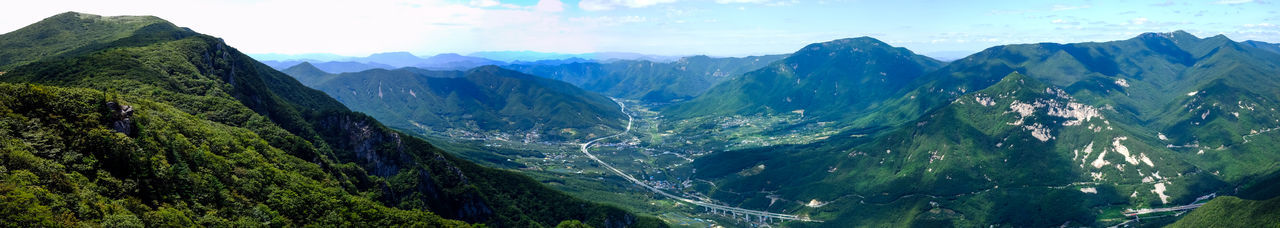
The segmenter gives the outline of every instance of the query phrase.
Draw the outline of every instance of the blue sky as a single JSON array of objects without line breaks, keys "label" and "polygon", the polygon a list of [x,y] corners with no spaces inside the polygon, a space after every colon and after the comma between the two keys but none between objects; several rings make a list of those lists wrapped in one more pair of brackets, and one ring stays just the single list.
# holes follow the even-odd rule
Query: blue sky
[{"label": "blue sky", "polygon": [[1258,0],[1158,1],[921,1],[797,0],[375,0],[357,1],[335,0],[254,0],[208,1],[138,0],[114,1],[52,0],[19,2],[0,18],[0,31],[10,31],[60,12],[75,11],[104,15],[156,15],[197,31],[223,38],[246,53],[330,53],[353,56],[392,51],[409,51],[419,55],[517,50],[571,53],[614,51],[669,55],[707,54],[715,56],[790,53],[807,44],[848,37],[869,36],[925,54],[944,52],[974,52],[990,46],[1013,43],[1110,41],[1129,38],[1144,32],[1166,32],[1181,29],[1201,37],[1223,34],[1237,41],[1256,40],[1280,43],[1280,3]]}]

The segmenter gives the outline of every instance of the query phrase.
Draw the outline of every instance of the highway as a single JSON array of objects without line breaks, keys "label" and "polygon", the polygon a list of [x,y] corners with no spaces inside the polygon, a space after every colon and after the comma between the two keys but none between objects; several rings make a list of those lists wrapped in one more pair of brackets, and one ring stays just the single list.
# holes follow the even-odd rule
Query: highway
[{"label": "highway", "polygon": [[593,139],[580,145],[580,149],[585,155],[621,177],[663,196],[683,202],[700,206],[714,212],[727,214],[735,217],[742,216],[743,219],[751,220],[753,216],[760,221],[776,219],[787,221],[821,222],[823,221],[810,219],[805,216],[801,216],[746,209],[715,204],[710,202],[697,201],[667,193],[655,187],[649,185],[625,173],[611,165],[599,159],[589,151],[590,145],[602,140],[613,138],[620,137],[630,132],[633,122],[633,116],[625,111],[626,105],[619,101],[615,100],[619,105],[621,111],[628,116],[628,122],[624,132],[608,136]]},{"label": "highway", "polygon": [[1204,203],[1197,204],[1192,204],[1173,207],[1148,209],[1147,208],[1136,210],[1126,210],[1123,215],[1130,216],[1134,216],[1151,213],[1167,212],[1174,211],[1178,211],[1194,209],[1204,205]]}]

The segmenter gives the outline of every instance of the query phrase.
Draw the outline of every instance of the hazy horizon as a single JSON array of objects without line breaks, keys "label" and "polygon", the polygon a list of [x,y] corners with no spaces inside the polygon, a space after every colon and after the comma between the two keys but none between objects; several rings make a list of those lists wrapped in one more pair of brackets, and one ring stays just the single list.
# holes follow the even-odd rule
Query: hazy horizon
[{"label": "hazy horizon", "polygon": [[1122,40],[1144,33],[1183,30],[1202,38],[1221,34],[1238,41],[1251,40],[1280,43],[1280,8],[1268,1],[1230,0],[1195,2],[1151,1],[1115,2],[1076,1],[1045,3],[991,1],[986,3],[913,1],[891,3],[847,0],[800,1],[796,0],[717,0],[697,1],[675,0],[393,0],[353,2],[335,1],[257,0],[219,1],[138,1],[104,2],[71,0],[20,3],[11,13],[0,15],[0,31],[8,32],[58,13],[70,11],[108,16],[123,15],[154,15],[200,32],[221,37],[244,52],[259,54],[330,54],[357,57],[378,53],[406,51],[421,56],[449,53],[465,54],[494,51],[527,51],[570,54],[608,52],[626,52],[668,56],[705,55],[727,57],[791,53],[807,44],[845,38],[867,36],[926,55],[973,53],[994,45],[1047,42],[1064,43]]}]

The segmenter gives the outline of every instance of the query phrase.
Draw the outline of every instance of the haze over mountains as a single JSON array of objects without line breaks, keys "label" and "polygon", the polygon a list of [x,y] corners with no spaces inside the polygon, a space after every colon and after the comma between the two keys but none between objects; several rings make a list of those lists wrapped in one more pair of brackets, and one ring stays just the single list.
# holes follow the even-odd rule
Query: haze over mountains
[{"label": "haze over mountains", "polygon": [[573,219],[602,227],[665,226],[660,221],[578,199],[550,189],[520,174],[478,166],[441,150],[423,140],[387,128],[366,115],[350,111],[339,102],[257,62],[217,39],[154,17],[106,17],[70,12],[59,14],[0,37],[4,53],[7,72],[0,76],[0,142],[4,142],[0,188],[3,223],[18,226],[237,226],[335,224],[382,226],[439,226],[466,227],[475,222],[503,226],[549,226]]},{"label": "haze over mountains", "polygon": [[519,73],[494,66],[480,67],[464,71],[432,71],[409,67],[393,70],[376,69],[354,73],[328,74],[306,63],[283,70],[308,86],[322,91],[356,110],[368,113],[394,128],[422,134],[452,138],[498,138],[528,142],[578,140],[594,138],[618,131],[625,127],[626,117],[615,102],[606,97],[577,88],[567,83]]},{"label": "haze over mountains", "polygon": [[[689,166],[658,171],[693,174],[687,178],[708,181],[713,185],[674,189],[718,199],[731,206],[801,213],[836,224],[918,224],[1047,226],[1065,224],[1099,225],[1122,215],[1096,212],[1192,203],[1209,194],[1241,194],[1230,186],[1242,186],[1251,200],[1266,200],[1278,195],[1268,190],[1280,156],[1269,149],[1277,138],[1264,133],[1280,125],[1280,116],[1257,107],[1278,107],[1274,73],[1280,71],[1275,44],[1253,41],[1237,43],[1223,36],[1200,38],[1181,31],[1166,33],[1149,33],[1127,40],[1096,43],[1061,44],[1047,43],[997,46],[953,62],[941,62],[866,36],[807,45],[793,54],[742,58],[687,57],[671,63],[631,61],[512,65],[502,67],[567,82],[605,95],[659,104],[662,124],[656,131],[684,135],[680,140],[732,142],[760,136],[811,138],[779,146],[693,142],[684,149],[728,149],[693,159]],[[765,131],[745,135],[732,124],[736,117],[769,125]],[[1024,211],[1036,207],[1056,212],[1027,217]],[[648,141],[651,147],[677,149],[660,145],[671,141]],[[970,207],[988,202],[1003,205],[998,207]],[[777,199],[789,199],[798,203],[777,205]]]},{"label": "haze over mountains", "polygon": [[552,64],[578,62],[609,62],[623,60],[639,60],[657,62],[667,62],[674,61],[680,57],[650,55],[620,52],[610,52],[575,54],[569,54],[523,51],[505,51],[501,52],[480,52],[463,55],[452,53],[446,53],[429,56],[425,58],[414,55],[408,52],[391,52],[377,53],[364,57],[349,57],[330,54],[309,54],[295,55],[273,54],[250,54],[256,59],[276,69],[281,70],[306,61],[327,72],[336,73],[356,72],[377,68],[389,70],[404,67],[412,67],[436,70],[464,70],[479,66],[490,65],[523,64]]},{"label": "haze over mountains", "polygon": [[[768,198],[811,199],[823,206],[819,210],[797,205],[777,209],[818,211],[817,218],[856,224],[948,224],[962,226],[996,223],[1041,226],[1068,224],[1094,225],[1112,215],[1096,212],[1124,208],[1188,204],[1209,193],[1237,195],[1241,185],[1246,192],[1270,191],[1252,199],[1269,199],[1279,194],[1272,190],[1280,156],[1273,149],[1278,136],[1265,133],[1280,125],[1280,118],[1269,107],[1276,107],[1280,54],[1234,42],[1223,36],[1199,38],[1180,31],[1169,33],[1149,33],[1127,40],[1097,43],[1009,45],[994,47],[926,73],[912,75],[871,101],[892,106],[857,118],[891,117],[868,121],[834,121],[852,128],[808,144],[731,150],[698,159],[687,169],[697,169],[696,178],[714,180],[713,195],[747,207],[771,207]],[[673,106],[671,119],[713,104],[741,101],[733,107],[753,113],[781,113],[795,108],[770,89],[725,83],[689,103]],[[741,76],[742,80],[767,72],[820,72],[829,60],[819,60],[779,70],[767,68]],[[809,105],[804,113],[841,113],[860,109],[841,107],[825,110]],[[877,42],[824,52],[836,57],[850,49],[874,50]],[[749,98],[698,104],[699,100],[744,94]],[[814,52],[845,40],[807,46],[791,58],[809,50]],[[901,53],[858,58],[864,62],[893,63],[879,59]],[[820,103],[858,104],[865,96]],[[819,77],[796,77],[796,86],[824,79]],[[808,97],[827,96],[822,89],[802,89]],[[823,115],[804,115],[818,122],[828,118]],[[1044,214],[1027,211],[1032,209],[1055,212]],[[990,203],[1001,205],[994,207],[971,206]],[[842,70],[840,75],[861,72]],[[905,217],[886,214],[917,214]]]},{"label": "haze over mountains", "polygon": [[563,54],[528,52],[487,52],[419,57],[407,52],[381,53],[355,59],[313,54],[311,59],[264,55],[255,60],[216,38],[149,16],[104,17],[68,11],[0,37],[0,196],[0,220],[15,226],[327,226],[665,227],[670,226],[786,227],[1171,226],[1263,227],[1280,225],[1280,115],[1280,45],[1256,41],[1237,42],[1225,36],[1198,37],[1183,31],[1147,33],[1116,41],[998,45],[953,61],[942,61],[866,36],[807,44],[788,54],[726,58],[705,56],[669,57],[625,53]]}]

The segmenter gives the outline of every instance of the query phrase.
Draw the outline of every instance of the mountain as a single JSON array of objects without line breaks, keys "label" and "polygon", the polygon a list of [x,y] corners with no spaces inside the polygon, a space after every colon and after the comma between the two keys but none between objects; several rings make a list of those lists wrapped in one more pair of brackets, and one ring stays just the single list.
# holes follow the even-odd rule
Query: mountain
[{"label": "mountain", "polygon": [[391,70],[372,70],[355,73],[316,76],[316,72],[301,64],[286,71],[307,85],[327,93],[355,110],[365,112],[395,128],[429,135],[453,138],[477,138],[521,140],[529,142],[579,140],[597,137],[616,132],[625,127],[626,116],[620,112],[618,105],[609,98],[583,90],[566,83],[524,74],[492,66],[480,67],[465,71],[433,71],[410,68]]},{"label": "mountain", "polygon": [[1273,52],[1280,53],[1280,44],[1276,44],[1263,42],[1259,41],[1249,40],[1240,43],[1243,45],[1258,48],[1264,50]]},{"label": "mountain", "polygon": [[304,62],[309,62],[318,67],[327,71],[339,73],[350,72],[355,72],[378,68],[387,69],[392,69],[420,64],[427,61],[408,52],[388,52],[384,53],[377,53],[364,57],[350,57],[331,54],[310,54],[294,55],[272,54],[255,54],[251,56],[261,62],[270,66],[274,69],[281,70],[298,64]]},{"label": "mountain", "polygon": [[[986,89],[967,94],[911,123],[868,138],[844,137],[811,144],[735,151],[700,159],[693,164],[699,177],[729,180],[717,184],[721,198],[740,199],[743,205],[766,207],[770,201],[764,197],[722,196],[747,189],[773,193],[777,197],[802,201],[778,209],[813,211],[814,217],[841,224],[924,224],[962,226],[1001,224],[1016,226],[1039,226],[1069,224],[1093,226],[1099,218],[1094,209],[1116,204],[1165,204],[1174,202],[1166,196],[1187,197],[1188,192],[1163,190],[1165,185],[1211,178],[1209,174],[1191,172],[1190,165],[1177,159],[1174,152],[1149,143],[1151,136],[1135,134],[1113,119],[1112,111],[1083,104],[1059,88],[1048,86],[1024,75],[1013,73]],[[759,172],[745,175],[738,170],[748,170],[753,166],[768,167]],[[873,216],[877,214],[906,214],[912,216]],[[1200,183],[1221,187],[1221,183]],[[807,206],[802,204],[809,201],[819,202]],[[1001,205],[995,207],[973,205]]]},{"label": "mountain", "polygon": [[506,62],[532,62],[544,60],[556,60],[577,58],[605,62],[609,62],[619,60],[643,60],[657,62],[671,62],[679,59],[679,56],[666,56],[624,52],[605,52],[574,54],[538,52],[530,51],[490,51],[486,52],[475,52],[466,55]]},{"label": "mountain", "polygon": [[926,53],[925,55],[938,60],[943,61],[947,61],[947,62],[956,60],[961,59],[976,52],[974,51],[938,51],[934,52]]},{"label": "mountain", "polygon": [[351,72],[358,72],[373,69],[387,69],[396,68],[392,66],[384,64],[369,62],[371,63],[366,63],[350,61],[334,61],[332,62],[323,62],[315,63],[315,67],[328,72],[340,73]]},{"label": "mountain", "polygon": [[745,115],[796,113],[818,121],[849,120],[860,117],[881,108],[888,108],[881,105],[881,101],[902,96],[898,91],[922,75],[943,65],[940,61],[916,54],[903,48],[893,47],[868,36],[813,44],[807,46],[785,58],[760,69],[737,76],[717,85],[691,101],[675,105],[663,110],[663,114],[676,119],[684,119],[703,116]]},{"label": "mountain", "polygon": [[441,54],[425,58],[418,57],[408,52],[388,52],[384,53],[376,53],[366,57],[345,57],[338,60],[323,61],[307,59],[269,60],[262,62],[279,71],[306,61],[315,67],[328,72],[338,73],[357,72],[373,69],[393,69],[405,67],[413,67],[437,70],[463,70],[486,65],[501,65],[505,62],[476,57],[465,56],[449,53]]},{"label": "mountain", "polygon": [[311,61],[295,60],[286,60],[282,61],[270,60],[260,60],[258,61],[274,69],[278,70],[282,70],[299,64],[305,62],[309,62]]},{"label": "mountain", "polygon": [[567,82],[588,90],[604,94],[608,96],[657,102],[668,102],[679,99],[687,99],[698,95],[715,85],[734,75],[757,69],[784,57],[784,55],[771,55],[736,58],[715,58],[704,56],[685,57],[673,62],[665,63],[646,61],[636,61],[624,60],[605,63],[591,62],[576,62],[564,64],[514,64],[502,67],[526,73]]},{"label": "mountain", "polygon": [[264,61],[263,63],[276,70],[284,70],[290,67],[303,63],[307,63],[318,69],[328,72],[339,73],[354,72],[358,72],[373,69],[392,69],[396,68],[390,65],[375,63],[366,63],[351,61],[327,61],[323,62],[309,61]]},{"label": "mountain", "polygon": [[[467,226],[463,222],[517,227],[549,226],[573,219],[598,227],[665,226],[653,218],[639,217],[621,210],[576,199],[547,188],[532,179],[511,172],[482,167],[457,158],[422,140],[388,129],[372,118],[352,111],[334,99],[256,61],[217,39],[158,19],[136,31],[106,32],[133,34],[115,40],[71,35],[65,42],[47,43],[32,50],[76,50],[12,65],[12,70],[0,75],[0,142],[4,142],[0,192],[6,199],[1,205],[6,224],[21,226],[255,226],[259,225],[426,226]],[[67,32],[101,30],[103,17],[67,12],[0,37],[3,43],[39,43],[24,35],[39,31]],[[9,49],[0,49],[4,55],[13,55]]]},{"label": "mountain", "polygon": [[[882,102],[890,108],[875,109],[856,119],[886,127],[850,128],[809,143],[760,147],[720,152],[701,157],[685,168],[695,179],[712,181],[699,189],[713,198],[742,207],[794,212],[827,222],[802,226],[894,224],[905,226],[975,226],[993,224],[1014,226],[1110,226],[1131,219],[1120,212],[1130,209],[1172,207],[1192,203],[1209,194],[1248,196],[1240,187],[1259,186],[1274,194],[1274,176],[1280,176],[1280,154],[1273,150],[1280,137],[1272,132],[1280,118],[1267,108],[1280,106],[1279,79],[1280,55],[1232,41],[1224,36],[1200,38],[1184,32],[1148,33],[1127,40],[1068,44],[1045,43],[996,46],[913,78]],[[1229,198],[1213,199],[1207,216],[1249,212],[1250,208],[1270,209],[1269,196],[1245,203]],[[1169,224],[1180,217],[1142,217],[1144,224]],[[1206,215],[1188,216],[1192,220],[1208,221]],[[1244,205],[1235,210],[1226,205]]]},{"label": "mountain", "polygon": [[464,70],[487,65],[499,65],[504,64],[503,62],[477,57],[464,56],[451,53],[447,53],[443,54],[440,54],[426,58],[424,62],[412,66],[425,69],[440,70]]},{"label": "mountain", "polygon": [[594,53],[589,53],[583,54],[581,58],[593,59],[601,61],[628,60],[639,60],[655,62],[669,62],[678,60],[682,56],[667,56],[625,52],[596,52]]},{"label": "mountain", "polygon": [[41,59],[68,53],[77,53],[84,52],[88,49],[100,48],[107,43],[134,36],[140,33],[156,32],[164,26],[161,19],[148,16],[127,16],[105,17],[95,15],[79,14],[63,14],[58,16],[47,18],[25,28],[4,34],[4,39],[0,39],[0,49],[5,50],[0,56],[0,72],[11,70],[15,67]]},{"label": "mountain", "polygon": [[376,53],[363,58],[353,59],[352,61],[358,62],[384,64],[396,68],[411,66],[423,63],[428,60],[418,57],[408,52],[387,52],[385,53]]},{"label": "mountain", "polygon": [[599,62],[599,61],[573,57],[572,58],[560,59],[539,60],[533,61],[516,61],[510,62],[510,65],[562,65],[574,63],[588,63]]},{"label": "mountain", "polygon": [[265,53],[267,54],[246,54],[261,62],[274,61],[316,61],[314,62],[323,61],[340,61],[350,59],[351,57],[325,53],[294,54]]},{"label": "mountain", "polygon": [[466,55],[469,56],[508,62],[523,61],[533,61],[546,60],[565,59],[579,57],[578,55],[570,54],[527,51],[488,51],[484,52],[475,52]]},{"label": "mountain", "polygon": [[305,85],[309,85],[332,75],[332,74],[320,69],[308,62],[303,62],[279,71],[293,77],[301,83]]},{"label": "mountain", "polygon": [[1207,204],[1191,212],[1168,227],[1178,228],[1185,227],[1257,227],[1272,226],[1280,223],[1280,197],[1263,200],[1250,200],[1229,196],[1225,196],[1214,199]]}]

